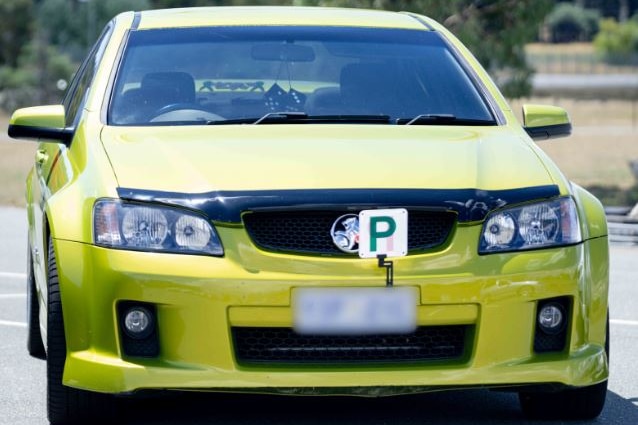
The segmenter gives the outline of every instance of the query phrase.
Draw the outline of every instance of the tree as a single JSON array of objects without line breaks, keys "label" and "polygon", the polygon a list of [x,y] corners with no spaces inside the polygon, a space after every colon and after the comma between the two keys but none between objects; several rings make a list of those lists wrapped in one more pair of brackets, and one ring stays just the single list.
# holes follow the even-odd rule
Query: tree
[{"label": "tree", "polygon": [[165,8],[188,7],[211,6],[249,5],[291,5],[294,0],[151,0],[153,8]]},{"label": "tree", "polygon": [[591,41],[594,36],[599,30],[599,23],[601,16],[597,10],[583,8],[580,6],[567,3],[558,3],[549,14],[546,18],[546,24],[551,34],[551,42],[560,43],[578,41]]},{"label": "tree", "polygon": [[38,24],[48,35],[49,43],[55,46],[78,62],[85,56],[89,48],[96,40],[105,24],[120,12],[131,10],[140,10],[149,9],[151,5],[148,0],[111,0],[107,1],[97,0],[72,1],[68,0],[42,0],[37,12]]},{"label": "tree", "polygon": [[613,19],[606,19],[601,22],[601,29],[594,40],[594,44],[597,50],[607,62],[622,65],[638,64],[638,13],[629,20],[623,23],[619,23]]},{"label": "tree", "polygon": [[22,51],[16,68],[5,66],[0,68],[0,107],[8,111],[21,107],[37,104],[46,104],[59,103],[63,93],[57,85],[58,81],[63,80],[68,81],[76,66],[67,55],[61,54],[59,50],[53,46],[45,46],[43,50],[35,43],[29,43]]},{"label": "tree", "polygon": [[7,110],[36,103],[58,103],[63,93],[57,85],[60,80],[69,81],[74,71],[93,43],[108,20],[122,11],[147,9],[151,6],[148,0],[86,0],[81,2],[77,0],[0,0],[0,14],[2,21],[0,28],[0,106]]},{"label": "tree", "polygon": [[30,27],[32,16],[32,8],[33,4],[32,0],[1,0],[0,5],[0,66],[5,65],[11,67],[16,67],[21,48],[28,43],[31,34]]}]

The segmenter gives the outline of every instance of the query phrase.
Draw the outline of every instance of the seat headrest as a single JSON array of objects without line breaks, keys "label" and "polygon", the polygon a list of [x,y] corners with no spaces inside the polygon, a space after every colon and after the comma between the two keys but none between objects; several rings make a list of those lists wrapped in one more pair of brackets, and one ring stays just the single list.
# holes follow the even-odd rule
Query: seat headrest
[{"label": "seat headrest", "polygon": [[153,103],[157,105],[166,105],[176,103],[194,103],[196,98],[195,91],[195,83],[193,78],[190,74],[183,72],[158,72],[146,74],[142,79],[140,88],[144,93],[145,97],[149,97],[153,99]]}]

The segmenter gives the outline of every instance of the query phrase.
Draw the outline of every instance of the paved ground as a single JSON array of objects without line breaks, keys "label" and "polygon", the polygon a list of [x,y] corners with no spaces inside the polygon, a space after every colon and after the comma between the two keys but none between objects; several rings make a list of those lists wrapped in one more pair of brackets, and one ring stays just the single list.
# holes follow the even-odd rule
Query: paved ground
[{"label": "paved ground", "polygon": [[[213,423],[258,425],[293,423],[342,425],[365,424],[453,424],[457,425],[494,424],[503,425],[560,424],[564,422],[533,422],[522,419],[516,395],[480,390],[428,394],[424,396],[366,400],[360,399],[262,397],[258,396],[186,395],[171,396],[164,399],[150,399],[134,404],[122,403],[129,419],[120,423],[137,425],[166,424],[192,425]],[[0,425],[47,425],[45,410],[45,363],[28,357],[25,347],[26,329],[24,325],[25,316],[24,275],[26,228],[25,210],[0,207]],[[612,281],[611,290],[612,320],[612,373],[606,408],[596,424],[613,425],[638,425],[638,369],[636,365],[638,346],[638,267],[638,246],[614,245],[612,249]]]}]

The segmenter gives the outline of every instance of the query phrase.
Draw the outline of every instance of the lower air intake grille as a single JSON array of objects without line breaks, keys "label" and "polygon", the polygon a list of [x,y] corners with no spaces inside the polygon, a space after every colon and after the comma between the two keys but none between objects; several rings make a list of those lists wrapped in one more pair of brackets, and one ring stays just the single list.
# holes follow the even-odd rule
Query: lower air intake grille
[{"label": "lower air intake grille", "polygon": [[310,363],[321,364],[411,361],[458,360],[464,357],[466,337],[470,326],[432,326],[417,328],[415,332],[409,334],[383,335],[357,335],[337,336],[315,335],[299,335],[291,328],[232,327],[232,332],[236,357],[239,363],[247,364],[254,363],[306,364]]},{"label": "lower air intake grille", "polygon": [[[286,211],[282,212],[253,212],[244,215],[243,219],[247,232],[254,243],[263,250],[307,254],[332,255],[346,255],[336,247],[332,240],[330,233],[333,223],[341,216],[347,214],[358,214],[358,211]],[[452,212],[408,210],[408,248],[410,253],[422,251],[435,248],[445,243],[454,226],[456,215]]]}]

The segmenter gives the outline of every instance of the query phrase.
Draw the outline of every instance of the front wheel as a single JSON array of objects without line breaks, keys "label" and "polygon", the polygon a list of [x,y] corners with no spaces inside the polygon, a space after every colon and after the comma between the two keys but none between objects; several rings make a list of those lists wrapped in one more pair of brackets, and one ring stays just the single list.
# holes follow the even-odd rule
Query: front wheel
[{"label": "front wheel", "polygon": [[48,285],[47,344],[47,405],[49,422],[53,425],[98,423],[113,418],[115,399],[109,395],[91,392],[68,387],[63,385],[62,381],[66,356],[66,343],[57,264],[52,240],[49,240],[48,249],[48,258],[47,281]]}]

